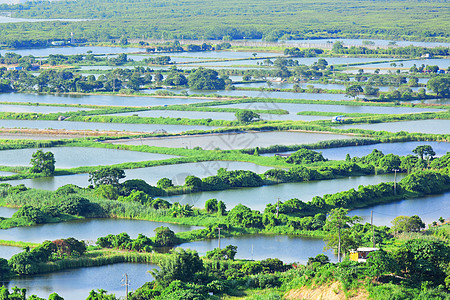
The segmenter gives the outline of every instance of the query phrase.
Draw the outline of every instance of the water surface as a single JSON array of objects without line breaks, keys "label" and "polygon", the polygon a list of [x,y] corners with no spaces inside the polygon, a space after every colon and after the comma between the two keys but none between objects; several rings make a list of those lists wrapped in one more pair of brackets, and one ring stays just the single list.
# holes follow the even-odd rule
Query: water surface
[{"label": "water surface", "polygon": [[[408,68],[408,69],[414,65],[414,64],[418,67],[419,67],[423,64],[424,65],[435,65],[439,66],[440,69],[447,69],[450,65],[450,59],[419,59],[415,60],[410,60],[398,62],[394,63],[397,65],[395,67],[391,66],[391,63],[382,63],[367,65],[361,65],[357,67],[360,68],[364,68],[368,67],[373,68]],[[403,66],[400,65],[403,64]]]},{"label": "water surface", "polygon": [[9,260],[12,256],[21,252],[23,252],[23,248],[21,247],[4,246],[0,245],[0,258],[8,259]]},{"label": "water surface", "polygon": [[[124,113],[113,114],[111,115],[118,116],[128,116],[137,115],[140,117],[161,117],[199,119],[206,119],[234,121],[236,120],[235,113],[227,112],[213,112],[191,111],[181,111],[159,110],[153,110],[149,111],[145,111]],[[293,114],[263,114],[259,113],[261,119],[266,120],[292,120],[311,121],[327,119],[330,117],[318,116],[305,116]]]},{"label": "water surface", "polygon": [[273,131],[271,132],[251,132],[226,134],[189,136],[175,137],[149,138],[129,141],[125,140],[114,142],[112,143],[135,145],[146,145],[163,147],[182,148],[186,148],[200,147],[206,150],[210,150],[219,149],[223,150],[242,149],[256,147],[266,147],[272,145],[291,145],[316,143],[320,141],[352,138],[351,136],[331,134],[319,133],[298,132],[292,131]]},{"label": "water surface", "polygon": [[373,209],[374,216],[374,224],[378,226],[383,225],[391,227],[393,219],[398,216],[407,216],[418,215],[427,226],[436,220],[439,224],[438,218],[442,217],[446,220],[450,213],[450,206],[449,202],[450,198],[450,192],[446,192],[438,195],[430,195],[417,198],[398,201],[392,203],[376,205],[372,207],[353,210],[348,213],[352,216],[354,215],[361,216],[365,222],[370,222],[370,214]]},{"label": "water surface", "polygon": [[12,105],[0,104],[0,112],[5,112],[28,113],[42,113],[46,114],[53,113],[60,113],[78,111],[82,111],[80,110],[86,111],[93,110],[91,109],[86,108],[68,107],[56,107],[48,106],[26,105]]},{"label": "water surface", "polygon": [[0,207],[0,217],[9,218],[18,210],[16,208],[2,207]]},{"label": "water surface", "polygon": [[6,286],[10,289],[15,286],[27,289],[27,295],[35,294],[40,297],[48,298],[51,293],[56,292],[66,300],[78,300],[88,298],[90,290],[105,289],[109,294],[114,294],[122,299],[125,297],[125,288],[123,285],[126,272],[130,283],[129,287],[130,291],[135,290],[147,282],[153,280],[153,276],[147,271],[159,268],[153,264],[118,263],[117,264],[95,267],[71,269],[51,273],[15,278],[8,282]]},{"label": "water surface", "polygon": [[24,49],[4,50],[0,50],[0,54],[3,55],[9,52],[13,52],[19,54],[23,56],[31,55],[35,57],[46,57],[52,54],[72,55],[83,54],[87,54],[88,51],[92,51],[92,54],[108,54],[129,53],[143,51],[145,51],[145,49],[138,48],[114,47],[89,46],[73,47],[67,46],[69,47],[60,47],[40,48]]},{"label": "water surface", "polygon": [[138,96],[126,96],[104,95],[51,95],[47,94],[43,95],[35,94],[9,93],[0,93],[0,102],[17,102],[38,103],[61,104],[71,104],[94,105],[119,106],[136,106],[140,107],[145,106],[162,106],[180,104],[187,104],[204,102],[209,100],[185,98],[161,98]]},{"label": "water surface", "polygon": [[[214,175],[216,175],[219,168],[225,168],[230,171],[233,170],[249,170],[259,174],[272,168],[245,162],[223,161],[205,161],[207,162],[190,163],[134,169],[125,170],[126,177],[121,181],[132,179],[141,179],[154,186],[157,184],[158,180],[165,177],[171,179],[174,185],[184,185],[185,177],[192,175],[202,178]],[[47,190],[55,190],[60,187],[67,184],[74,184],[81,187],[87,187],[90,183],[88,182],[89,174],[77,174],[71,175],[47,177],[6,181],[8,183],[13,185],[24,184],[28,187]],[[1,217],[1,209],[0,214]]]},{"label": "water surface", "polygon": [[265,102],[254,102],[252,103],[245,103],[222,105],[216,106],[222,108],[258,109],[260,110],[277,109],[283,109],[289,111],[290,114],[295,114],[299,112],[306,111],[331,112],[350,113],[361,113],[384,114],[402,114],[409,113],[432,112],[438,112],[443,110],[437,109],[430,109],[407,107],[394,107],[372,106],[346,105],[315,104],[301,104],[287,103]]},{"label": "water surface", "polygon": [[404,121],[384,123],[369,124],[347,125],[340,126],[334,128],[344,129],[348,129],[352,128],[357,129],[362,129],[378,131],[399,132],[401,131],[433,134],[450,134],[450,120],[436,120],[432,119],[430,120],[426,120]]},{"label": "water surface", "polygon": [[[289,263],[298,262],[302,264],[306,264],[309,257],[313,257],[322,253],[328,256],[334,262],[338,261],[332,250],[324,251],[325,243],[322,239],[318,239],[292,236],[253,235],[251,236],[241,236],[225,238],[221,238],[221,248],[225,248],[228,245],[233,245],[238,247],[236,257],[238,259],[261,260],[269,258],[278,258],[285,263]],[[189,248],[198,251],[200,255],[206,255],[206,252],[218,247],[218,239],[212,239],[181,244],[180,248]]]},{"label": "water surface", "polygon": [[[364,145],[347,147],[343,147],[323,149],[314,149],[314,151],[321,152],[325,158],[332,160],[344,160],[347,154],[350,154],[351,157],[361,157],[369,154],[375,149],[381,151],[385,154],[391,153],[397,155],[405,156],[410,154],[415,155],[412,150],[418,146],[423,145],[430,145],[436,153],[438,157],[446,154],[450,149],[450,144],[443,142],[433,142],[422,141],[418,142],[387,143],[381,143],[370,145]],[[268,153],[266,154],[262,154],[262,156],[273,156],[273,153]],[[279,152],[281,153],[288,154],[296,151],[290,151],[288,152]]]},{"label": "water surface", "polygon": [[[358,176],[346,177],[337,179],[294,183],[286,183],[268,186],[249,188],[243,188],[220,191],[203,192],[183,195],[172,196],[163,198],[173,202],[188,203],[197,207],[203,208],[206,201],[213,198],[224,201],[228,210],[239,204],[242,204],[256,210],[263,211],[267,204],[275,204],[279,198],[283,202],[293,198],[297,198],[308,203],[314,196],[322,196],[325,194],[333,194],[337,192],[346,191],[352,188],[357,189],[359,185],[374,185],[383,182],[394,181],[394,174],[383,174],[385,175]],[[397,173],[397,182],[406,175]]]},{"label": "water surface", "polygon": [[[80,147],[52,147],[50,148],[41,148],[45,152],[51,152],[54,154],[56,163],[55,162],[56,168],[73,168],[83,166],[109,165],[130,162],[170,159],[177,156],[170,155],[123,150],[102,148]],[[38,149],[27,148],[29,149],[24,149],[4,150],[0,151],[0,165],[19,166],[30,166],[30,162],[33,153],[37,151]]]},{"label": "water surface", "polygon": [[103,237],[109,234],[118,234],[124,232],[128,233],[131,238],[137,238],[138,234],[143,234],[149,237],[155,236],[154,229],[161,226],[169,227],[172,231],[177,232],[190,231],[201,227],[192,226],[140,220],[120,219],[107,218],[101,219],[83,219],[66,222],[45,224],[26,227],[18,227],[0,230],[0,240],[9,240],[38,243],[42,243],[46,240],[52,241],[58,239],[73,237],[77,239],[86,241],[90,244],[94,244],[99,237]]},{"label": "water surface", "polygon": [[157,132],[163,130],[170,133],[178,133],[193,130],[211,130],[217,128],[217,127],[199,125],[178,125],[156,124],[138,124],[116,123],[83,122],[65,121],[30,120],[0,120],[0,127],[7,128],[27,128],[43,130],[44,129],[53,129],[76,130],[107,131],[141,132]]}]

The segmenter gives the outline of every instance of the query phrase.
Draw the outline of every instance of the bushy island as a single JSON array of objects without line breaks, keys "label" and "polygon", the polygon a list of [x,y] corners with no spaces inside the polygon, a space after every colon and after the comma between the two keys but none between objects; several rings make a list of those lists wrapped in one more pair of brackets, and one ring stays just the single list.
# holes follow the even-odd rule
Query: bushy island
[{"label": "bushy island", "polygon": [[[349,172],[339,173],[341,166],[320,166],[325,160],[321,154],[308,149],[301,149],[285,160],[294,166],[288,170],[274,169],[259,175],[249,171],[235,171],[219,170],[217,175],[201,179],[193,176],[187,177],[184,187],[174,187],[170,179],[162,178],[155,187],[141,180],[127,180],[120,183],[124,176],[123,170],[115,168],[102,168],[90,173],[91,186],[87,188],[66,185],[53,192],[5,184],[1,186],[1,204],[20,208],[11,218],[2,218],[0,227],[23,226],[88,217],[116,217],[163,221],[202,226],[206,228],[176,234],[166,227],[156,228],[154,238],[140,234],[135,240],[126,233],[99,237],[94,246],[86,246],[85,242],[70,238],[44,242],[40,245],[26,244],[25,251],[0,262],[2,279],[17,275],[31,275],[70,268],[93,266],[122,262],[151,262],[160,265],[160,271],[153,271],[155,279],[129,295],[129,299],[215,299],[239,297],[254,299],[309,298],[312,294],[329,292],[330,299],[350,298],[357,295],[375,299],[409,299],[423,298],[448,299],[450,251],[448,244],[449,231],[447,225],[438,226],[437,220],[428,231],[419,232],[426,226],[419,217],[398,216],[394,221],[392,228],[359,223],[361,218],[347,216],[348,209],[447,191],[450,186],[449,165],[450,153],[436,159],[433,149],[427,145],[414,149],[414,154],[402,157],[390,154],[386,155],[377,150],[362,158],[348,156],[345,163],[352,168],[366,169],[370,171],[397,168],[411,173],[397,183],[383,183],[314,198],[309,202],[293,199],[268,205],[263,213],[240,204],[230,209],[219,199],[208,199],[203,210],[187,204],[171,203],[158,197],[172,190],[187,192],[259,185],[270,177],[272,181],[286,182],[324,179]],[[293,264],[287,265],[275,258],[261,261],[234,260],[237,249],[233,246],[213,250],[202,258],[194,251],[177,249],[168,254],[159,253],[163,247],[173,247],[184,242],[217,237],[219,226],[224,236],[258,233],[275,234],[295,234],[324,238],[328,247],[345,255],[342,263],[332,263],[323,255],[309,259],[307,266]],[[374,252],[366,264],[347,260],[350,249],[374,244],[383,250]],[[37,152],[33,157],[35,164],[34,172],[52,172],[52,156],[44,152]],[[26,299],[26,291],[18,289],[11,291],[1,288],[0,299]],[[113,296],[100,291],[92,291],[87,299],[117,299]],[[55,293],[48,299],[61,299]],[[9,246],[15,242],[1,241]],[[32,295],[29,299],[41,299]]]}]

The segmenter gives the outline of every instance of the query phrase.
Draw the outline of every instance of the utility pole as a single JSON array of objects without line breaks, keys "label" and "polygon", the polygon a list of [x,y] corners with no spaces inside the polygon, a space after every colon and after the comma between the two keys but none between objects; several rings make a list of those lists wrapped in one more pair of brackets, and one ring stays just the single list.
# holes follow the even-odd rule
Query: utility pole
[{"label": "utility pole", "polygon": [[371,210],[371,220],[372,234],[373,248],[375,248],[375,242],[374,233],[373,218],[373,210]]},{"label": "utility pole", "polygon": [[122,279],[122,283],[123,282],[125,283],[121,285],[126,287],[126,294],[125,299],[128,300],[128,290],[129,282],[127,273],[124,274],[125,278],[126,279]]},{"label": "utility pole", "polygon": [[398,170],[399,172],[399,169],[393,169],[391,170],[395,172],[394,177],[394,194],[396,194],[396,174]]},{"label": "utility pole", "polygon": [[276,198],[279,199],[277,201],[276,214],[276,218],[278,218],[279,214],[279,202],[280,198]]},{"label": "utility pole", "polygon": [[338,245],[338,261],[340,264],[341,260],[341,240],[340,225],[338,225],[338,238],[339,236]]},{"label": "utility pole", "polygon": [[337,224],[338,228],[338,261],[340,264],[341,260],[341,219],[339,215],[338,216]]},{"label": "utility pole", "polygon": [[217,226],[218,232],[218,248],[220,249],[221,248],[220,241],[220,236],[221,238],[220,234],[220,230],[224,228],[218,227]]}]

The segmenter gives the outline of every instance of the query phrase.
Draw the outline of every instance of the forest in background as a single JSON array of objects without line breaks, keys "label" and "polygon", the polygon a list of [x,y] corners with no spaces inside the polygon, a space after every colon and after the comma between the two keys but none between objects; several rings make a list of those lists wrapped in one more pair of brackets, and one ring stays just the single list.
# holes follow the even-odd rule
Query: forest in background
[{"label": "forest in background", "polygon": [[406,1],[357,1],[353,0],[339,1],[322,0],[318,1],[305,0],[301,1],[290,0],[281,2],[268,0],[254,1],[216,1],[195,0],[183,1],[113,0],[77,1],[39,1],[13,5],[0,4],[0,11],[22,18],[79,19],[90,20],[77,22],[61,21],[0,24],[0,43],[8,43],[15,41],[42,41],[50,39],[70,39],[72,33],[77,41],[104,42],[112,39],[131,38],[146,39],[150,38],[167,39],[263,39],[267,41],[275,41],[279,39],[336,38],[365,38],[419,40],[447,42],[450,38],[448,28],[450,27],[449,8],[446,1],[420,1],[416,0]]}]

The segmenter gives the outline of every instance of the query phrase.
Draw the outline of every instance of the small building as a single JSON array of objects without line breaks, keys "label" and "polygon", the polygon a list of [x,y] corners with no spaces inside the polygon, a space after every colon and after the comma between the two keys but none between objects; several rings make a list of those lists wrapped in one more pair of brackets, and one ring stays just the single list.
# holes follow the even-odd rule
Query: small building
[{"label": "small building", "polygon": [[53,41],[50,43],[54,46],[63,46],[67,43],[64,41]]},{"label": "small building", "polygon": [[273,156],[283,157],[286,158],[290,156],[291,154],[278,153]]},{"label": "small building", "polygon": [[332,118],[332,122],[337,122],[342,123],[344,120],[344,116],[342,115],[340,116],[335,116]]},{"label": "small building", "polygon": [[372,252],[380,250],[378,249],[380,248],[360,247],[362,248],[357,248],[357,250],[352,250],[350,253],[350,260],[360,262],[366,262],[367,260],[368,254]]},{"label": "small building", "polygon": [[9,67],[8,70],[23,70],[23,67],[21,66],[11,66],[13,67]]}]

